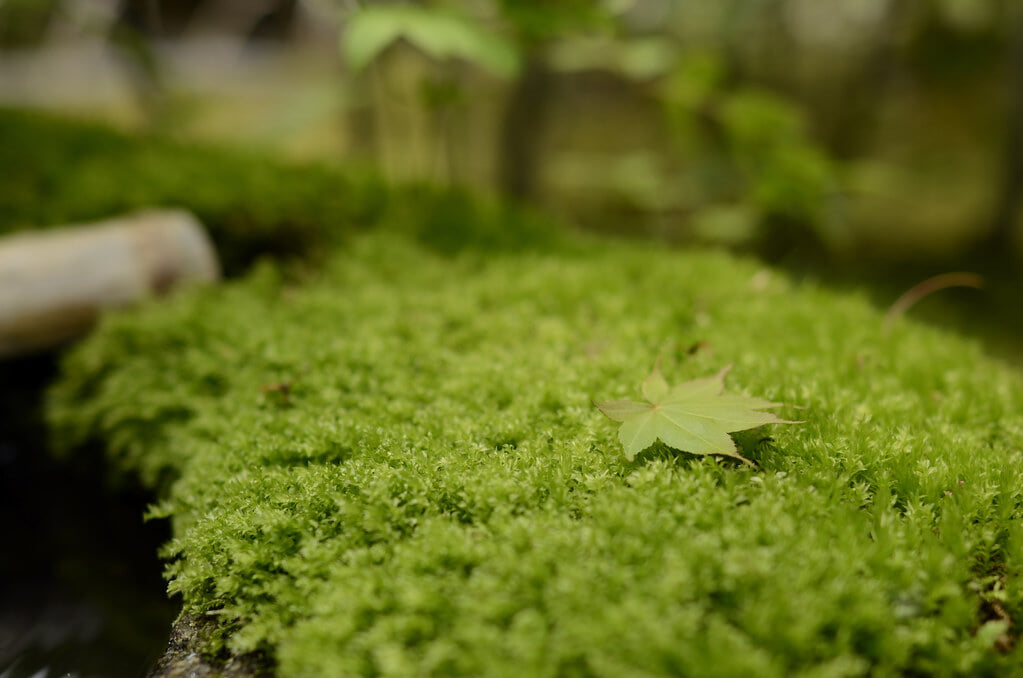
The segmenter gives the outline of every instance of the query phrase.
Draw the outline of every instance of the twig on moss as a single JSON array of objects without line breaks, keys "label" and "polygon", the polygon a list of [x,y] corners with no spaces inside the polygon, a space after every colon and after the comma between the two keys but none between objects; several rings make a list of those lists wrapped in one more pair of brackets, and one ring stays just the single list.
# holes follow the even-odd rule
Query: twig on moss
[{"label": "twig on moss", "polygon": [[896,319],[904,315],[906,311],[923,298],[935,292],[952,287],[967,287],[977,289],[982,289],[985,283],[984,278],[978,274],[967,272],[952,272],[937,275],[923,281],[914,286],[899,297],[888,310],[883,321],[883,328],[887,332]]}]

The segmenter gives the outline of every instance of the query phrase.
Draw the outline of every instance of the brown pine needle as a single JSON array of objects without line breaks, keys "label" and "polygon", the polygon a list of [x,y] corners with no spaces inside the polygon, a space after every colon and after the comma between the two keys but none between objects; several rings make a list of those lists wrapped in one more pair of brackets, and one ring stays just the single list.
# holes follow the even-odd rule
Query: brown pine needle
[{"label": "brown pine needle", "polygon": [[952,287],[967,287],[977,289],[982,289],[985,283],[984,278],[978,274],[967,272],[952,272],[937,275],[923,281],[914,286],[899,297],[887,311],[883,324],[884,329],[888,330],[895,320],[905,314],[906,311],[923,298],[935,292]]}]

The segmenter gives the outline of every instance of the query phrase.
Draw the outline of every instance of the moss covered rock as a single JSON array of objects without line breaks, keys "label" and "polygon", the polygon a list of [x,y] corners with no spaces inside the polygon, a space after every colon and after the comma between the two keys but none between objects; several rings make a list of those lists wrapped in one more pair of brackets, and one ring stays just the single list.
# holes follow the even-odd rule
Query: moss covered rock
[{"label": "moss covered rock", "polygon": [[[109,317],[93,338],[69,355],[50,401],[50,422],[65,448],[100,440],[123,470],[139,473],[163,498],[153,514],[172,519],[175,537],[166,550],[171,589],[182,597],[185,611],[220,621],[207,649],[266,653],[280,676],[694,676],[1019,675],[1022,657],[1013,620],[1023,613],[1020,572],[1023,561],[1023,379],[963,339],[906,322],[882,333],[880,314],[858,296],[837,295],[723,254],[675,252],[618,243],[579,243],[556,252],[438,255],[402,236],[383,232],[358,238],[312,278],[295,287],[268,265],[223,288],[189,293],[169,303]],[[658,355],[671,382],[707,375],[731,362],[730,389],[790,404],[778,413],[805,423],[737,435],[755,469],[714,457],[697,458],[656,445],[628,463],[610,423],[590,401],[634,397]]]}]

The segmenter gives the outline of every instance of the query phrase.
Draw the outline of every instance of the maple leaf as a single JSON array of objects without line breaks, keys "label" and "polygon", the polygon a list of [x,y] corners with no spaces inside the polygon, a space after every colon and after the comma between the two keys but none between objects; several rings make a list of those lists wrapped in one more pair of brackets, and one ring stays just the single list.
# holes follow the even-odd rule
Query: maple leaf
[{"label": "maple leaf", "polygon": [[741,455],[729,433],[754,428],[771,423],[802,423],[783,420],[772,413],[760,411],[782,405],[759,398],[724,393],[724,379],[732,365],[727,366],[713,376],[691,380],[671,388],[661,374],[658,361],[651,374],[642,384],[642,392],[648,403],[623,400],[594,404],[609,418],[622,423],[618,433],[627,459],[632,461],[638,453],[659,439],[670,447],[697,455],[717,454],[732,457],[752,466],[751,461]]}]

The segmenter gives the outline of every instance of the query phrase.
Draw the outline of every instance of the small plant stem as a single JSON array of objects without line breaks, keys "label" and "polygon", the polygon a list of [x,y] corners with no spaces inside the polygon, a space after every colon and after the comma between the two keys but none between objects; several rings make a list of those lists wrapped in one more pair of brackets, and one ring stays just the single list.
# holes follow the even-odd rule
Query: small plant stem
[{"label": "small plant stem", "polygon": [[887,331],[896,319],[904,315],[906,311],[923,298],[935,292],[952,287],[967,287],[981,290],[984,286],[984,278],[978,274],[966,272],[952,272],[938,275],[927,279],[914,286],[899,297],[888,310],[883,321],[883,327]]}]

